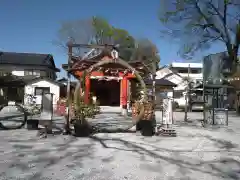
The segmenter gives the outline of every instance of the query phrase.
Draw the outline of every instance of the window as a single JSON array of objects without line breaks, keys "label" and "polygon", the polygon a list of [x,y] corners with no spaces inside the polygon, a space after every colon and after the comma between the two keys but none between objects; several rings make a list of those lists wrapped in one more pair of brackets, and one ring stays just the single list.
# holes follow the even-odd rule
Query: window
[{"label": "window", "polygon": [[201,73],[201,70],[199,69],[192,69],[191,72],[192,74],[196,74]]},{"label": "window", "polygon": [[47,72],[43,70],[42,71],[41,69],[40,74],[42,77],[46,77],[47,76]]},{"label": "window", "polygon": [[183,70],[179,70],[178,73],[188,73],[188,70],[187,70],[181,69]]},{"label": "window", "polygon": [[177,92],[174,92],[174,98],[181,98],[183,96],[183,92],[179,91],[175,91]]},{"label": "window", "polygon": [[33,75],[33,71],[31,70],[25,70],[24,73],[24,75]]},{"label": "window", "polygon": [[33,70],[33,75],[40,76],[40,72],[34,71]]},{"label": "window", "polygon": [[31,75],[36,76],[40,76],[40,71],[29,70],[25,70],[24,73],[24,75]]},{"label": "window", "polygon": [[48,72],[48,78],[52,79],[50,78],[52,78],[52,73],[50,72]]},{"label": "window", "polygon": [[48,93],[50,93],[50,87],[35,87],[35,95],[42,95]]},{"label": "window", "polygon": [[0,71],[0,76],[5,76],[9,73],[3,70]]}]

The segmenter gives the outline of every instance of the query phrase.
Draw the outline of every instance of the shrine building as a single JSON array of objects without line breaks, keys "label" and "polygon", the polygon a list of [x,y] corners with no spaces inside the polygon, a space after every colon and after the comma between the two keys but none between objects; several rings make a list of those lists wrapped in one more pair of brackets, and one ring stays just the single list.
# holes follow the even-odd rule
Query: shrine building
[{"label": "shrine building", "polygon": [[[127,103],[129,103],[132,91],[135,86],[136,82],[136,78],[133,72],[128,69],[117,63],[109,63],[111,64],[106,64],[93,70],[89,75],[85,77],[85,90],[84,99],[85,103],[89,103],[91,101],[90,96],[96,96],[98,101],[101,106],[119,106],[125,108],[127,107]],[[78,57],[72,56],[71,58],[70,69],[75,69],[70,72],[76,79],[84,78],[84,71],[91,67],[94,64],[100,61],[105,60],[111,60],[121,58],[119,57],[114,57],[119,53],[115,50],[111,50],[113,51],[105,50],[93,49],[83,57]],[[139,73],[144,76],[148,73],[147,69],[144,65],[141,60],[127,62]],[[68,64],[63,64],[62,66],[66,71],[68,68]]]}]

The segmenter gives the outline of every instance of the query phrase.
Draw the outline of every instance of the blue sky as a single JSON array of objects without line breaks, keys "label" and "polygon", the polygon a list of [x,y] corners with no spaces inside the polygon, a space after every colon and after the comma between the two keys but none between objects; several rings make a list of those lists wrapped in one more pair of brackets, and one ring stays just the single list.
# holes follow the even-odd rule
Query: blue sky
[{"label": "blue sky", "polygon": [[[43,0],[1,0],[0,11],[0,50],[3,51],[26,52],[43,53],[49,53],[54,55],[55,61],[58,67],[67,62],[67,58],[61,49],[52,43],[62,22],[87,18],[100,15],[107,19],[114,26],[128,30],[133,36],[141,38],[144,37],[148,38],[156,44],[160,52],[161,60],[161,65],[166,64],[172,61],[177,61],[182,59],[177,55],[178,46],[176,43],[162,38],[160,33],[161,25],[158,19],[158,12],[160,4],[160,0],[122,0],[118,1],[110,0]],[[217,45],[211,48],[211,52],[219,52],[223,48]],[[205,52],[196,57],[196,60],[200,60],[203,55],[209,52]],[[60,76],[64,75],[63,70]]]}]

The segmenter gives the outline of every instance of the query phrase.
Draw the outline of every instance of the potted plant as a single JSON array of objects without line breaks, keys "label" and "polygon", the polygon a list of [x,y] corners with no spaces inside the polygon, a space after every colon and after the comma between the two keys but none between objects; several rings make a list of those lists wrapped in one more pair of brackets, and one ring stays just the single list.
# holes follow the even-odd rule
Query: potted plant
[{"label": "potted plant", "polygon": [[[141,104],[143,104],[139,101],[135,101],[132,105],[132,117],[133,119],[137,117],[140,112]],[[139,120],[136,125],[136,130],[139,131],[141,130],[141,122],[143,121]]]},{"label": "potted plant", "polygon": [[132,107],[132,114],[133,118],[137,116],[140,112],[141,107],[144,106],[144,113],[142,118],[137,122],[136,126],[136,130],[141,131],[141,134],[144,136],[152,136],[154,134],[153,119],[153,115],[154,111],[153,107],[153,103],[148,101],[148,102],[135,101],[135,102]]},{"label": "potted plant", "polygon": [[91,133],[91,128],[89,124],[83,114],[81,115],[79,115],[75,116],[74,121],[73,119],[74,128],[74,132],[75,136],[80,137],[86,137],[90,135]]},{"label": "potted plant", "polygon": [[92,112],[90,106],[85,104],[81,95],[79,94],[81,93],[76,93],[74,97],[74,115],[72,123],[73,123],[74,127],[75,136],[80,137],[86,137],[90,135],[91,133],[91,128],[89,124],[86,119],[88,116],[89,118]]},{"label": "potted plant", "polygon": [[144,136],[152,136],[154,134],[153,117],[154,112],[153,103],[148,101],[149,102],[145,102],[143,103],[144,109],[144,114],[141,120],[140,119],[141,125],[141,134]]}]

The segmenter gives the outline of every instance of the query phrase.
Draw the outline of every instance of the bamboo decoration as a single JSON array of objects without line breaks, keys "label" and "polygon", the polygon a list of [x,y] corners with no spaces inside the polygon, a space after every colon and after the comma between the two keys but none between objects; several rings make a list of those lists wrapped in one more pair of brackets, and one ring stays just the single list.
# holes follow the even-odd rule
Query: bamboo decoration
[{"label": "bamboo decoration", "polygon": [[140,112],[142,105],[144,108],[144,112],[142,117],[141,120],[152,120],[154,113],[154,106],[152,102],[143,102],[143,103],[136,101],[138,102],[133,103],[132,110],[132,116],[134,120],[138,115]]},{"label": "bamboo decoration", "polygon": [[132,106],[132,116],[134,120],[138,115],[140,112],[140,107],[141,109],[140,105],[141,106],[140,102],[137,101],[133,103]]},{"label": "bamboo decoration", "polygon": [[[137,71],[128,63],[120,58],[118,58],[118,54],[116,51],[114,46],[112,45],[93,45],[81,44],[77,44],[69,43],[68,45],[69,49],[76,47],[83,47],[103,49],[105,51],[111,51],[111,55],[113,59],[103,59],[100,61],[96,63],[91,66],[86,71],[86,76],[90,76],[92,71],[95,69],[99,68],[104,65],[112,63],[115,63],[120,65],[126,69],[131,71],[136,77],[140,83],[141,87],[143,91],[143,97],[142,102],[147,102],[147,93],[146,86],[141,76],[138,71]],[[143,104],[140,105],[140,110],[136,116],[133,117],[133,126],[136,125],[139,120],[142,119],[142,118],[144,114],[144,108],[145,108]],[[75,90],[76,93],[81,87],[81,82],[78,82],[78,83]],[[70,68],[68,65],[68,73],[72,72],[77,70],[78,69]],[[69,59],[71,58],[71,54],[69,52]],[[131,128],[130,126],[129,130]]]},{"label": "bamboo decoration", "polygon": [[154,112],[154,104],[151,102],[145,102],[144,105],[144,114],[142,120],[152,120]]},{"label": "bamboo decoration", "polygon": [[[143,91],[143,102],[147,102],[147,93],[146,86],[141,76],[130,64],[123,60],[119,58],[118,59],[111,60],[113,59],[108,59],[104,60],[104,59],[100,61],[95,64],[93,64],[90,68],[86,70],[86,74],[87,76],[90,75],[93,70],[98,67],[106,64],[115,63],[119,64],[130,70],[134,73],[136,77],[139,81]],[[144,114],[144,105],[141,105],[140,108],[139,114],[137,116],[133,117],[133,125],[137,125],[135,124],[141,119]],[[79,87],[80,89],[80,83],[78,83],[75,91],[77,91]],[[70,70],[71,72],[71,69]]]}]

